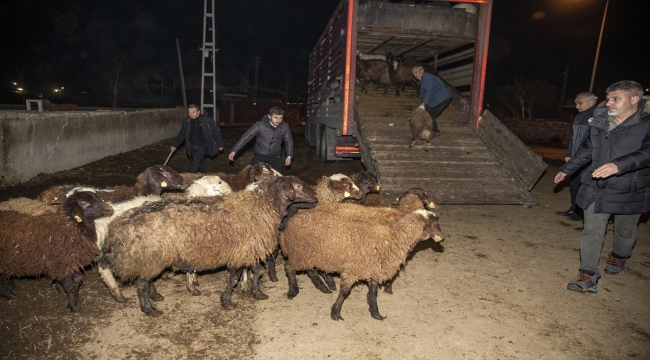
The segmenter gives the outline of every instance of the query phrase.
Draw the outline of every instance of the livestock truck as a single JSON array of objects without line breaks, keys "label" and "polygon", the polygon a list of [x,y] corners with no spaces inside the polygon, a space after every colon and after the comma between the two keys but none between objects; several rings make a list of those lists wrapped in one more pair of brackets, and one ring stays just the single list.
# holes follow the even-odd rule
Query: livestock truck
[{"label": "livestock truck", "polygon": [[[423,188],[440,204],[535,204],[529,192],[546,168],[546,164],[526,146],[492,114],[483,108],[483,93],[487,59],[492,0],[428,1],[419,4],[369,0],[341,0],[309,57],[308,99],[305,135],[309,146],[315,149],[321,161],[361,159],[366,169],[377,176],[383,192],[392,203],[404,191],[413,187]],[[356,81],[357,56],[388,54],[414,59],[434,67],[452,95],[452,102],[437,120],[442,134],[430,141],[428,153],[420,145],[409,148],[411,134],[408,120],[412,111],[421,104],[414,88],[408,88],[397,96],[394,89],[382,90],[370,85],[366,95]]]}]

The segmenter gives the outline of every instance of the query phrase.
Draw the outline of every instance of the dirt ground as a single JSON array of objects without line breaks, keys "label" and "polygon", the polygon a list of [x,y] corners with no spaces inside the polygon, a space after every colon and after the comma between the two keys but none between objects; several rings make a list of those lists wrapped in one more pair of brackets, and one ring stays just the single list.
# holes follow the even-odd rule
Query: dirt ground
[{"label": "dirt ground", "polygon": [[[83,311],[79,317],[67,311],[65,295],[59,294],[47,278],[14,280],[15,301],[0,300],[0,359],[28,358],[69,359],[184,359],[195,358],[218,359],[556,359],[650,359],[650,313],[648,309],[650,268],[639,263],[650,260],[650,233],[646,216],[640,222],[636,247],[623,275],[601,277],[598,294],[580,294],[566,290],[566,284],[578,274],[580,224],[554,214],[569,207],[568,187],[556,187],[551,180],[562,162],[549,159],[549,169],[531,192],[538,203],[530,210],[520,205],[468,206],[441,205],[438,211],[446,240],[438,245],[429,240],[418,244],[394,283],[393,296],[380,290],[378,302],[383,321],[371,319],[366,302],[367,285],[357,283],[341,310],[345,321],[331,321],[329,313],[337,294],[321,294],[304,274],[298,277],[301,293],[291,301],[285,297],[288,289],[281,259],[277,265],[280,282],[272,283],[264,275],[262,289],[270,298],[261,302],[235,289],[233,300],[238,308],[233,311],[222,310],[218,297],[225,287],[226,271],[220,270],[199,276],[201,296],[190,296],[184,285],[184,276],[177,274],[155,283],[166,299],[156,305],[165,315],[152,319],[140,312],[134,287],[126,283],[123,288],[128,304],[115,303],[93,267],[86,270],[80,300]],[[171,139],[60,173],[40,176],[26,184],[0,191],[0,200],[20,196],[33,196],[52,184],[85,183],[99,185],[132,184],[136,175],[149,166],[163,162],[168,153]],[[363,169],[359,161],[322,164],[300,134],[296,134],[295,164],[285,172],[313,184],[320,176],[341,172],[350,174]],[[224,155],[208,162],[209,171],[235,172],[250,162],[253,150],[249,150],[231,166]],[[183,172],[189,164],[182,150],[170,160],[171,167]],[[546,158],[562,159],[564,150],[537,147],[533,149]],[[227,151],[244,130],[224,129]],[[608,231],[602,256],[611,249],[612,231]]]}]

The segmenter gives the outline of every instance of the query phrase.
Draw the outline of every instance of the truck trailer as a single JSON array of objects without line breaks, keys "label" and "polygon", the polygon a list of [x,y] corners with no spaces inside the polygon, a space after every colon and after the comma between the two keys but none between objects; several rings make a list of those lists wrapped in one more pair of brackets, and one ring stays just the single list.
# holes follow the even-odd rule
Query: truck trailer
[{"label": "truck trailer", "polygon": [[[492,0],[430,1],[418,3],[394,3],[377,0],[341,0],[309,57],[308,101],[305,136],[310,147],[314,147],[321,161],[361,159],[366,169],[377,177],[385,195],[392,202],[404,191],[413,187],[424,188],[437,202],[445,204],[535,204],[529,192],[545,170],[547,165],[482,105],[487,59]],[[398,95],[393,89],[384,90],[369,86],[366,94],[362,92],[356,78],[357,61],[360,56],[376,55],[380,58],[388,53],[423,63],[434,69],[452,95],[452,102],[437,119],[442,135],[431,140],[428,153],[419,146],[409,148],[411,137],[409,118],[412,111],[420,105],[416,87],[408,87]]]}]

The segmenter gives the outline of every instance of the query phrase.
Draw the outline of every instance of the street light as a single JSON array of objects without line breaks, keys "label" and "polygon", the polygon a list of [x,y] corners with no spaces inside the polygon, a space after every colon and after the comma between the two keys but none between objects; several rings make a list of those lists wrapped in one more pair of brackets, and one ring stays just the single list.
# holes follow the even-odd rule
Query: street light
[{"label": "street light", "polygon": [[589,88],[589,92],[593,94],[593,88],[598,60],[603,34],[605,22],[608,8],[609,0],[607,0],[604,13],[598,41],[597,49],[594,62],[591,79]]}]

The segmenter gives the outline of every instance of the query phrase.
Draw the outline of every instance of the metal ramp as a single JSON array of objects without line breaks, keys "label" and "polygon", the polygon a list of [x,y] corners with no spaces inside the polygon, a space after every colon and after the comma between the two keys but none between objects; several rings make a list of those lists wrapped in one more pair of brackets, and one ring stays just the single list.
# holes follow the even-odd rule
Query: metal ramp
[{"label": "metal ramp", "polygon": [[[527,151],[531,154],[521,154],[523,158],[532,155],[526,162],[535,174],[532,182],[519,174],[491,148],[488,139],[466,125],[456,125],[454,103],[441,115],[438,121],[442,136],[433,139],[429,144],[429,151],[425,153],[421,141],[412,148],[408,148],[411,136],[408,119],[412,110],[420,104],[413,90],[406,90],[399,99],[389,90],[388,94],[383,94],[383,90],[368,89],[368,94],[360,95],[358,103],[357,132],[365,166],[378,177],[383,192],[392,203],[408,188],[417,187],[425,189],[436,202],[443,204],[533,204],[534,200],[528,191],[547,166],[512,134],[501,135],[499,142],[510,135],[524,146],[526,150],[516,149],[517,152]],[[413,101],[406,101],[403,97],[412,97]],[[507,144],[511,139],[506,139],[506,147],[515,147]]]}]

